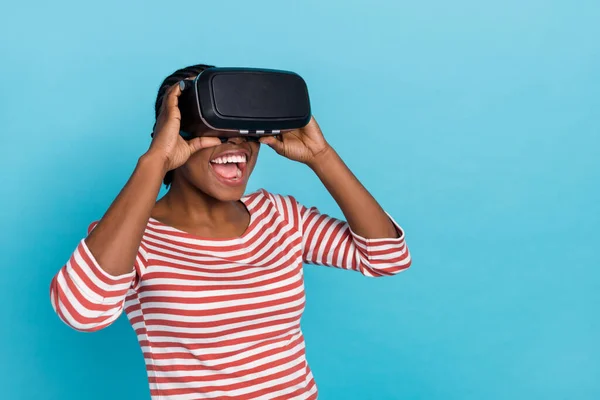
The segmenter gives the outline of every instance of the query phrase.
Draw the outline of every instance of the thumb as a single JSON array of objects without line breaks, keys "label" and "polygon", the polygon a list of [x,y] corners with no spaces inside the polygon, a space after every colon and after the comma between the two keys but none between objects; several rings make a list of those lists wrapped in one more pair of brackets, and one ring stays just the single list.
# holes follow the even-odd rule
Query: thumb
[{"label": "thumb", "polygon": [[220,145],[221,143],[220,139],[216,137],[197,137],[188,141],[187,143],[190,148],[192,154],[204,148],[216,146]]},{"label": "thumb", "polygon": [[264,136],[266,137],[261,137],[259,140],[260,142],[267,145],[273,149],[279,154],[283,154],[284,152],[284,147],[285,147],[283,142],[272,136]]}]

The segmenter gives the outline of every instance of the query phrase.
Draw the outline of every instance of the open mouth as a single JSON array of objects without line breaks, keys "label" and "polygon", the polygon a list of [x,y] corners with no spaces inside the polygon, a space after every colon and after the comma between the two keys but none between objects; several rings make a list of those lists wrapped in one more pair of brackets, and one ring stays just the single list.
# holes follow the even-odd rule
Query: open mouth
[{"label": "open mouth", "polygon": [[241,151],[233,151],[231,152],[223,153],[214,158],[210,161],[210,165],[218,180],[227,185],[237,185],[243,183],[245,179],[245,174],[248,157],[248,153]]}]

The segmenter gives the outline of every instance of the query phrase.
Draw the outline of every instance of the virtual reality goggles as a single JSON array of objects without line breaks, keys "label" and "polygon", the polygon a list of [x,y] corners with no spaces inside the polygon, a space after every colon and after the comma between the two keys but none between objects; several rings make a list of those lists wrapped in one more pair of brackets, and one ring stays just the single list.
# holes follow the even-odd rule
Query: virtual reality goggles
[{"label": "virtual reality goggles", "polygon": [[287,71],[252,68],[225,68],[213,67],[203,71],[193,80],[185,80],[180,83],[182,93],[179,99],[179,106],[181,113],[181,130],[183,136],[217,136],[223,138],[235,136],[246,136],[254,139],[266,135],[275,135],[285,131],[302,128],[308,124],[311,118],[311,110],[307,86],[305,82],[298,74]]}]

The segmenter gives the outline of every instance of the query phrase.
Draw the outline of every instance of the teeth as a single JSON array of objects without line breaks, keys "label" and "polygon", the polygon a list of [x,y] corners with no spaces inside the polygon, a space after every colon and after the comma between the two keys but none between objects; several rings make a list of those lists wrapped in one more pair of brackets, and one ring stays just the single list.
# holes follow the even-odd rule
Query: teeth
[{"label": "teeth", "polygon": [[240,169],[238,168],[236,172],[236,176],[238,179],[242,177],[242,173]]},{"label": "teeth", "polygon": [[215,159],[210,162],[218,164],[233,163],[245,163],[246,161],[246,155],[231,155],[227,156],[222,156]]}]

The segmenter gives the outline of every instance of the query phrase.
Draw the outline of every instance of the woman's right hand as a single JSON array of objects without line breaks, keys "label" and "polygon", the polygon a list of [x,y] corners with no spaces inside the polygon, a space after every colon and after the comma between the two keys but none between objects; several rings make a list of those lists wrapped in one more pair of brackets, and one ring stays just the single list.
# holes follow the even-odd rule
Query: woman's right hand
[{"label": "woman's right hand", "polygon": [[181,114],[178,105],[178,100],[181,93],[179,82],[168,89],[162,104],[153,135],[153,140],[147,153],[160,158],[164,163],[165,173],[182,165],[189,159],[191,155],[203,148],[219,145],[221,142],[217,137],[196,137],[190,140],[184,140],[180,134],[180,128]]}]

